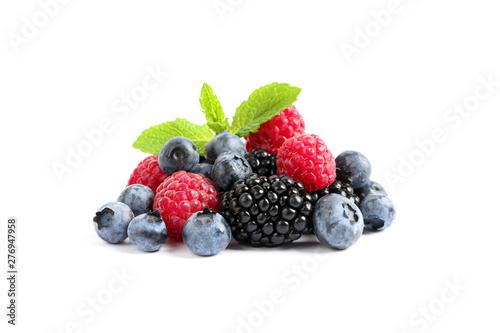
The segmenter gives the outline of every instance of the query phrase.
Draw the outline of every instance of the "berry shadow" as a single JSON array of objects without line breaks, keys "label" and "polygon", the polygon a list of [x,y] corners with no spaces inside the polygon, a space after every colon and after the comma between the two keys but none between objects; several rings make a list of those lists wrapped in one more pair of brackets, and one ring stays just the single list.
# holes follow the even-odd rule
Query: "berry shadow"
[{"label": "berry shadow", "polygon": [[371,229],[364,228],[363,231],[362,235],[364,236],[368,235],[377,234],[378,234],[382,231],[369,230]]},{"label": "berry shadow", "polygon": [[339,250],[327,247],[320,243],[316,236],[311,234],[312,235],[302,235],[300,239],[288,245],[283,247],[283,250],[299,250],[300,252],[315,253],[329,253],[333,251],[339,251]]},{"label": "berry shadow", "polygon": [[226,252],[226,250],[233,251],[231,250],[242,251],[240,250],[247,251],[257,251],[261,249],[265,249],[267,248],[255,247],[249,246],[249,245],[238,242],[236,239],[232,238],[231,241],[225,250]]},{"label": "berry shadow", "polygon": [[302,252],[315,253],[328,253],[332,251],[338,251],[338,250],[329,248],[322,245],[317,239],[314,235],[303,235],[299,240],[287,245],[275,247],[267,248],[269,247],[254,247],[244,244],[240,243],[233,238],[228,246],[226,250],[233,250],[240,251],[238,250],[251,251],[291,251],[298,250]]},{"label": "berry shadow", "polygon": [[190,251],[181,239],[172,238],[168,238],[166,242],[160,250],[161,251],[166,252],[172,255],[183,258],[192,259],[198,259],[202,257],[200,257]]},{"label": "berry shadow", "polygon": [[137,254],[141,255],[144,254],[148,254],[151,252],[146,252],[141,250],[137,247],[127,238],[127,239],[122,242],[115,244],[111,244],[102,240],[101,239],[102,244],[98,244],[98,246],[106,247],[106,249],[111,249],[116,252],[124,253]]}]

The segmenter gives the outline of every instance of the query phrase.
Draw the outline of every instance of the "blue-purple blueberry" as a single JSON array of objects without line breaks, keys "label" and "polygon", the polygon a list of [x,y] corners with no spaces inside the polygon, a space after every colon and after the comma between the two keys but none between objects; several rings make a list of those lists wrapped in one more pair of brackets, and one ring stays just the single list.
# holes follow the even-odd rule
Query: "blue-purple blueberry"
[{"label": "blue-purple blueberry", "polygon": [[130,207],[121,202],[113,201],[115,202],[110,202],[100,207],[93,219],[95,225],[95,229],[100,238],[110,243],[116,244],[124,241],[127,237],[127,229],[134,216],[134,214]]},{"label": "blue-purple blueberry", "polygon": [[394,204],[391,199],[384,195],[378,194],[369,194],[362,200],[360,205],[362,214],[363,214],[365,227],[370,230],[380,231],[385,229],[390,226],[393,222],[395,218],[396,214],[396,210]]},{"label": "blue-purple blueberry", "polygon": [[167,240],[167,229],[159,211],[157,209],[156,211],[143,214],[135,217],[130,223],[128,227],[128,236],[132,242],[134,244],[140,249],[147,252],[153,252],[159,250]]},{"label": "blue-purple blueberry", "polygon": [[213,164],[220,154],[227,152],[231,152],[239,155],[244,156],[246,151],[245,146],[241,138],[235,135],[230,133],[226,130],[223,130],[222,132],[214,136],[209,143],[205,145],[205,157],[207,162]]},{"label": "blue-purple blueberry", "polygon": [[387,196],[387,192],[386,191],[382,185],[374,181],[370,181],[363,186],[355,190],[355,194],[362,200],[368,195],[373,194],[378,194],[382,195]]},{"label": "blue-purple blueberry", "polygon": [[233,184],[240,179],[244,179],[248,175],[252,173],[252,169],[248,161],[241,155],[230,152],[224,152],[218,157],[213,166],[211,175],[211,179],[219,192],[224,192],[230,190]]},{"label": "blue-purple blueberry", "polygon": [[352,201],[341,195],[337,194],[328,194],[317,201],[312,219],[315,234],[322,244],[338,249],[345,249],[351,246],[358,241],[362,233],[364,227],[363,216],[360,210]]},{"label": "blue-purple blueberry", "polygon": [[183,228],[182,235],[185,245],[194,253],[201,256],[209,256],[214,255],[225,249],[231,241],[231,230],[224,218],[220,214],[213,212],[206,208],[204,210],[193,214],[186,222]]},{"label": "blue-purple blueberry", "polygon": [[165,174],[170,175],[178,171],[184,170],[185,171],[189,171],[195,167],[199,162],[200,157],[198,149],[194,143],[194,142],[184,137],[173,137],[164,144],[158,156],[158,162],[161,169]]},{"label": "blue-purple blueberry", "polygon": [[210,179],[211,179],[211,174],[213,166],[213,164],[207,163],[199,163],[198,165],[193,168],[190,172],[200,174]]},{"label": "blue-purple blueberry", "polygon": [[351,182],[354,189],[360,188],[370,181],[372,169],[371,165],[368,159],[362,154],[358,152],[354,151],[344,151],[336,157],[335,161],[336,165],[336,169],[337,177],[342,180]]},{"label": "blue-purple blueberry", "polygon": [[143,214],[151,210],[153,204],[154,198],[154,194],[153,190],[146,186],[141,184],[134,184],[128,186],[122,191],[117,200],[117,201],[122,202],[129,206],[132,210],[135,216]]}]

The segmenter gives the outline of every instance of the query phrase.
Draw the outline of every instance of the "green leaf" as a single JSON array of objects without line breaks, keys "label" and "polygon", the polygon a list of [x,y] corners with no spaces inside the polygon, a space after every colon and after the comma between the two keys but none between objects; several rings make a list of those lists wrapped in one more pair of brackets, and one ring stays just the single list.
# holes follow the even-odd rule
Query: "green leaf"
[{"label": "green leaf", "polygon": [[220,103],[217,97],[213,92],[212,88],[208,84],[204,83],[202,87],[199,101],[203,110],[205,114],[208,126],[216,133],[220,133],[225,129],[229,129],[229,124],[228,120],[225,116]]},{"label": "green leaf", "polygon": [[261,124],[271,119],[290,106],[296,101],[301,89],[285,83],[279,83],[275,82],[265,86],[261,87],[253,92],[248,99],[241,104],[237,109],[230,128],[230,132],[241,137],[247,136],[251,132],[257,132]]},{"label": "green leaf", "polygon": [[192,140],[198,148],[200,155],[204,155],[205,145],[212,139],[214,135],[207,124],[202,126],[193,124],[184,119],[178,118],[172,122],[166,122],[152,127],[143,131],[136,141],[133,143],[133,147],[139,149],[144,152],[152,154],[158,154],[166,142],[173,137],[182,136]]}]

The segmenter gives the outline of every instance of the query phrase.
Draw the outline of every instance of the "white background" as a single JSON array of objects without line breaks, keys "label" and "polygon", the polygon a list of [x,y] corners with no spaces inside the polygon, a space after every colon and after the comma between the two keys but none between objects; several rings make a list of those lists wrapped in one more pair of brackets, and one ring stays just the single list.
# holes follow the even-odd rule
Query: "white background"
[{"label": "white background", "polygon": [[[1,324],[11,332],[99,332],[124,331],[219,332],[491,332],[499,330],[498,237],[500,229],[497,207],[500,86],[496,86],[465,118],[444,119],[448,109],[467,100],[472,104],[481,77],[500,82],[499,5],[489,0],[461,1],[400,0],[399,11],[381,29],[370,13],[388,9],[389,0],[361,1],[221,0],[232,8],[220,16],[212,0],[170,1],[68,1],[44,25],[15,48],[11,41],[41,9],[38,1],[3,1],[0,6],[1,172],[2,265],[5,269],[7,217],[18,217],[19,261],[18,327],[6,325],[7,283],[1,278]],[[274,81],[285,82],[303,88],[296,106],[306,120],[306,132],[320,134],[335,155],[345,150],[360,150],[373,162],[373,179],[384,183],[398,208],[397,220],[387,231],[364,235],[356,245],[344,252],[322,248],[313,236],[285,249],[248,249],[235,244],[215,257],[203,258],[193,255],[182,244],[169,241],[157,254],[142,253],[129,242],[115,246],[102,242],[95,233],[92,218],[97,207],[117,197],[137,163],[147,155],[130,147],[137,136],[147,127],[182,116],[200,125],[204,121],[198,99],[203,81],[212,85],[228,116],[255,88]],[[68,152],[86,140],[83,132],[98,128],[103,119],[111,119],[114,128],[59,180],[52,165],[65,162]],[[128,114],[113,112],[113,104],[141,84],[149,66],[169,73],[168,77]],[[340,45],[352,44],[365,27],[373,29],[369,38],[348,61]],[[439,127],[446,135],[423,159],[415,141],[428,140]],[[419,163],[394,186],[389,185],[387,174],[397,175],[401,160],[411,157]],[[123,284],[113,278],[124,271],[132,278]],[[268,305],[274,293],[280,294],[279,304]],[[88,306],[97,297],[99,312]],[[428,318],[418,314],[430,307]],[[449,290],[450,283],[465,289]]]}]

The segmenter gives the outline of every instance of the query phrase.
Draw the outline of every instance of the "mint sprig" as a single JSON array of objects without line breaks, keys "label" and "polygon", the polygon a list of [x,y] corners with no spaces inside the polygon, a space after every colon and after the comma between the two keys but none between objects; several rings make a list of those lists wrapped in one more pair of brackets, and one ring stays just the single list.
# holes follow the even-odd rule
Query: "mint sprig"
[{"label": "mint sprig", "polygon": [[253,92],[250,96],[247,101],[245,101],[237,108],[231,125],[230,132],[241,137],[248,136],[250,132],[254,133],[257,132],[261,124],[271,119],[290,106],[296,101],[301,89],[289,85],[289,84],[276,82],[262,87]]},{"label": "mint sprig", "polygon": [[144,152],[152,154],[158,154],[166,142],[173,137],[182,136],[192,140],[198,148],[200,155],[204,155],[204,147],[214,136],[207,125],[202,126],[193,124],[185,119],[179,118],[172,122],[166,122],[152,127],[143,131],[142,133],[134,143],[132,147],[139,149]]},{"label": "mint sprig", "polygon": [[170,139],[177,136],[183,136],[193,141],[199,150],[200,155],[204,155],[205,145],[213,138],[215,134],[227,130],[240,137],[248,136],[250,132],[257,132],[261,124],[273,118],[283,110],[293,105],[302,89],[285,84],[275,82],[259,88],[252,93],[237,109],[230,125],[222,109],[220,102],[210,86],[204,82],[199,100],[207,121],[206,125],[196,125],[182,118],[178,118],[174,121],[162,123],[144,130],[134,143],[133,147],[150,154],[158,154],[165,143]]},{"label": "mint sprig", "polygon": [[220,133],[225,129],[229,129],[229,124],[228,120],[225,116],[220,103],[217,97],[213,92],[212,88],[208,84],[204,83],[201,92],[200,99],[199,97],[200,104],[206,117],[207,123],[211,130],[216,133]]}]

